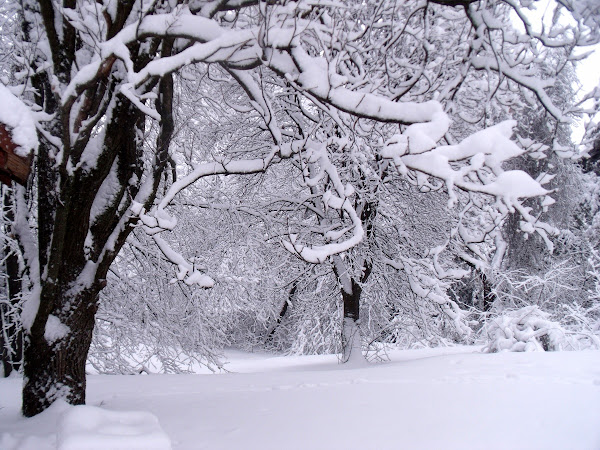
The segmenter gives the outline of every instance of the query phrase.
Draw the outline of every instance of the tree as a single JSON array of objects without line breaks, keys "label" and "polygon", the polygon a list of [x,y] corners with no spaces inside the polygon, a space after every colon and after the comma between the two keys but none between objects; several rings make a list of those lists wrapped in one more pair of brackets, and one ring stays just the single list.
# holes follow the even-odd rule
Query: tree
[{"label": "tree", "polygon": [[[484,309],[490,308],[493,287],[488,278],[491,266],[500,267],[506,247],[502,237],[502,227],[513,207],[520,213],[513,218],[529,233],[537,232],[551,249],[549,236],[555,233],[555,227],[541,221],[526,202],[514,205],[482,198],[496,176],[503,178],[501,164],[525,152],[517,150],[510,155],[491,150],[490,157],[480,166],[469,166],[468,159],[481,151],[477,138],[466,136],[523,110],[528,103],[536,104],[546,117],[546,126],[559,127],[574,110],[567,97],[553,94],[555,80],[568,66],[574,40],[567,37],[570,32],[555,17],[552,33],[545,36],[535,32],[520,7],[499,2],[484,6],[473,3],[463,10],[449,11],[433,4],[425,5],[383,3],[356,10],[362,22],[382,24],[366,31],[360,42],[377,49],[363,58],[359,69],[378,82],[380,93],[398,101],[423,101],[441,92],[437,97],[454,119],[454,126],[443,135],[449,147],[463,139],[451,152],[450,163],[441,158],[442,171],[429,166],[438,156],[449,157],[439,146],[427,154],[428,147],[411,151],[426,154],[427,158],[406,155],[407,137],[417,148],[420,143],[411,134],[417,127],[407,129],[397,136],[383,127],[377,127],[337,113],[323,139],[326,143],[299,156],[307,158],[301,167],[307,192],[297,194],[293,200],[281,200],[297,205],[298,216],[286,247],[308,263],[330,263],[339,283],[344,306],[345,340],[343,360],[347,359],[360,340],[349,337],[359,335],[354,324],[359,321],[362,289],[373,271],[376,249],[372,248],[377,227],[377,210],[382,207],[381,189],[391,160],[416,185],[425,190],[447,189],[451,202],[460,202],[465,208],[446,242],[431,242],[431,248],[455,246],[454,253],[478,273],[484,286]],[[363,230],[362,244],[332,255],[320,253],[323,244],[331,241],[336,232],[352,227],[352,221],[361,223]],[[531,46],[527,46],[509,21],[511,10],[523,21]],[[440,290],[436,295],[426,294],[447,307],[450,315],[456,314],[456,305]],[[452,169],[462,165],[460,177],[470,177],[471,185],[455,187]],[[389,142],[379,161],[370,151],[378,147],[377,138]],[[539,158],[545,148],[528,140],[528,153]],[[444,275],[431,264],[431,274],[420,279],[430,281]],[[597,37],[585,36],[575,45],[587,45],[597,41]],[[425,294],[431,287],[424,289],[414,277],[410,287]],[[408,264],[395,261],[391,264],[408,274]],[[349,185],[352,199],[347,205],[344,185]],[[336,54],[324,52],[326,59],[333,60]],[[486,139],[489,135],[487,130],[476,137]],[[431,182],[431,175],[447,183]],[[517,182],[519,176],[516,171],[509,175]],[[475,153],[462,153],[470,145]],[[405,251],[400,248],[397,254],[401,260]],[[553,200],[547,196],[543,201],[548,205]],[[397,27],[386,28],[387,23],[396,23]],[[319,120],[325,123],[328,119],[325,113]],[[439,249],[431,254],[436,257],[441,253]],[[297,229],[304,222],[304,230]]]},{"label": "tree", "polygon": [[[494,21],[494,12],[504,8],[523,9],[514,3],[443,0],[422,3],[383,1],[377,5],[357,3],[352,8],[315,2],[203,1],[129,1],[117,2],[22,0],[17,18],[23,34],[15,40],[14,64],[20,68],[8,82],[11,91],[31,108],[40,141],[29,189],[14,188],[12,225],[24,260],[24,306],[22,321],[25,330],[23,412],[27,417],[39,413],[60,397],[75,405],[85,401],[85,362],[92,335],[99,294],[107,283],[109,269],[135,227],[141,223],[167,259],[178,267],[178,280],[189,285],[212,286],[214,282],[160,235],[177,225],[167,207],[181,191],[209,176],[256,173],[291,157],[301,167],[314,166],[314,173],[303,172],[309,186],[321,185],[320,202],[337,215],[336,221],[317,231],[324,240],[310,242],[291,232],[284,246],[307,261],[320,263],[351,249],[366,235],[359,210],[366,205],[330,159],[329,145],[348,152],[362,148],[346,145],[353,118],[402,126],[380,152],[401,173],[414,173],[420,186],[445,186],[452,202],[457,198],[456,190],[492,195],[508,210],[516,209],[535,231],[545,232],[518,199],[548,193],[535,181],[521,171],[503,171],[501,162],[523,151],[510,138],[513,123],[501,123],[452,145],[437,145],[446,137],[451,121],[440,102],[422,96],[402,97],[407,88],[418,88],[431,82],[430,70],[438,74],[437,81],[454,76],[440,97],[444,100],[468,79],[471,70],[497,73],[500,80],[531,90],[558,121],[563,117],[544,93],[548,83],[527,75],[527,68],[539,55],[539,43],[568,49],[592,43],[598,36],[590,33],[584,10],[565,1],[561,3],[579,22],[553,26],[548,35],[532,30],[523,14],[519,15],[533,44],[516,52],[523,44],[517,33],[504,33],[504,24]],[[175,74],[192,65],[205,66],[245,92],[244,106],[232,105],[230,92],[210,92],[220,100],[199,112],[214,121],[227,120],[226,114],[241,118],[242,145],[252,142],[257,146],[236,146],[235,140],[215,140],[212,153],[205,150],[189,158],[193,170],[176,180],[165,176],[171,160],[174,134],[177,130],[175,103],[179,87]],[[469,18],[468,49],[450,72],[439,72],[439,56],[428,38],[437,33],[440,40],[445,32],[430,28],[433,17],[458,15]],[[395,35],[413,41],[413,57],[429,62],[429,54],[437,56],[431,67],[418,65],[400,55],[390,65],[375,66],[385,48],[374,45],[380,38],[397,47]],[[321,110],[327,123],[303,119],[297,124],[286,111],[286,91],[297,97],[295,109],[308,117]],[[381,21],[366,20],[376,10],[385,11]],[[396,5],[407,17],[396,22]],[[508,47],[497,48],[492,44],[500,38]],[[413,23],[424,28],[413,36]],[[331,126],[338,121],[339,135]]]}]

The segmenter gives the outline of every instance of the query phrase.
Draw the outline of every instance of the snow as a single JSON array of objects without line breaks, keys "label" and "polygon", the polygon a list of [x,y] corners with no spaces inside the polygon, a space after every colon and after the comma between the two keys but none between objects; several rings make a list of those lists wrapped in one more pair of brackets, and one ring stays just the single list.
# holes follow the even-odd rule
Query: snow
[{"label": "snow", "polygon": [[70,328],[66,325],[61,322],[59,318],[51,314],[48,317],[48,318],[46,323],[44,337],[49,344],[51,344],[56,341],[68,335]]},{"label": "snow", "polygon": [[359,326],[359,323],[350,318],[346,317],[343,321],[343,328],[342,326],[344,352],[342,356],[342,359],[348,367],[356,367],[365,366],[368,364],[361,351],[361,345],[362,337]]},{"label": "snow", "polygon": [[209,288],[214,287],[214,280],[208,276],[195,269],[195,267],[180,254],[171,248],[169,244],[158,235],[154,235],[153,238],[155,242],[165,257],[166,257],[174,264],[176,264],[179,270],[177,274],[177,278],[179,281],[183,281],[188,285],[198,285],[198,287]]},{"label": "snow", "polygon": [[[328,231],[327,237],[342,240],[338,242],[329,242],[323,245],[306,246],[297,241],[297,235],[290,235],[288,240],[281,241],[285,249],[310,263],[322,263],[331,256],[342,253],[359,244],[363,238],[364,234],[362,222],[347,195],[354,195],[354,189],[351,185],[343,183],[339,175],[336,167],[329,158],[325,143],[317,143],[313,148],[312,144],[306,148],[303,156],[307,163],[313,163],[318,161],[319,168],[317,173],[304,181],[308,187],[314,186],[326,176],[334,189],[326,191],[321,198],[326,208],[331,208],[345,211],[352,222],[352,227]],[[352,232],[348,238],[342,239],[346,232]]]},{"label": "snow", "polygon": [[96,76],[100,69],[102,64],[102,60],[96,60],[84,66],[77,71],[71,82],[64,91],[61,98],[61,103],[64,105],[76,98],[77,94],[77,88],[87,84]]},{"label": "snow", "polygon": [[512,199],[541,196],[550,192],[543,188],[525,172],[520,170],[512,170],[500,174],[495,182],[485,186],[488,191],[498,196],[504,196]]},{"label": "snow", "polygon": [[107,177],[105,178],[97,192],[91,207],[90,214],[90,222],[94,223],[97,218],[101,215],[115,198],[118,193],[119,187],[118,170],[119,158],[117,157],[113,163]]},{"label": "snow", "polygon": [[[494,196],[505,203],[509,210],[518,209],[519,199],[546,195],[551,192],[541,186],[540,181],[533,180],[526,172],[519,170],[503,171],[502,163],[526,152],[509,139],[517,122],[513,120],[507,120],[473,134],[456,145],[448,145],[431,148],[421,146],[426,140],[425,128],[421,129],[423,139],[415,141],[415,136],[405,136],[411,128],[425,126],[427,130],[436,125],[436,119],[429,123],[410,125],[403,136],[395,135],[387,142],[382,150],[382,156],[392,160],[400,173],[406,173],[407,168],[420,172],[421,178],[426,179],[425,175],[431,175],[445,182],[448,188],[450,206],[456,203],[457,198],[454,187],[469,191],[485,193]],[[470,174],[472,179],[485,166],[496,176],[493,182],[491,178],[480,184],[468,180]],[[452,164],[460,161],[463,165],[456,170]],[[527,221],[534,218],[523,215]],[[410,144],[406,153],[406,143]]]},{"label": "snow", "polygon": [[39,309],[40,301],[41,289],[39,284],[36,284],[29,292],[24,293],[24,303],[23,308],[21,314],[21,319],[23,326],[26,330],[30,330],[34,322]]},{"label": "snow", "polygon": [[6,87],[0,83],[0,122],[8,127],[12,137],[13,142],[18,146],[15,152],[18,156],[24,157],[28,157],[32,150],[38,149],[38,143],[36,129],[34,120],[28,107],[23,103]]},{"label": "snow", "polygon": [[[81,420],[89,424],[93,415],[103,426],[116,417],[112,412],[144,410],[156,416],[175,449],[231,449],[250,448],[273,449],[364,449],[550,449],[591,450],[600,448],[600,351],[484,354],[472,347],[390,351],[390,362],[358,367],[339,366],[336,355],[287,357],[229,351],[228,373],[213,375],[88,376],[88,407],[79,410],[59,402],[36,418],[24,419],[19,415],[21,379],[14,377],[0,380],[0,449],[55,449],[66,429],[74,431],[75,426],[65,426],[65,418],[82,412]],[[97,438],[93,430],[84,432],[91,441]]]},{"label": "snow", "polygon": [[571,339],[559,323],[549,320],[549,314],[539,309],[535,304],[534,305],[507,312],[486,324],[486,333],[489,337],[489,343],[486,350],[492,352],[507,350],[512,351],[543,351],[542,341],[551,351],[576,346],[576,339]]},{"label": "snow", "polygon": [[80,405],[71,408],[63,415],[58,426],[58,450],[102,450],[106,449],[117,450],[170,450],[171,446],[169,438],[162,430],[155,415],[141,411],[112,411],[92,406]]}]

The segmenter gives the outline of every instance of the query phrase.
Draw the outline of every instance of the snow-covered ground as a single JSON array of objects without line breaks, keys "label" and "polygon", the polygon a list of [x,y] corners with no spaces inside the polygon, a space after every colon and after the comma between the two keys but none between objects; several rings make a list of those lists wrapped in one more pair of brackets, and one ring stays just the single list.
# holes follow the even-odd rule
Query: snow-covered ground
[{"label": "snow-covered ground", "polygon": [[[104,426],[79,435],[80,449],[87,438],[92,441],[104,432],[127,436],[146,428],[148,432],[140,448],[149,448],[148,434],[161,438],[160,426],[168,436],[174,449],[537,449],[600,449],[600,351],[483,354],[470,347],[457,348],[395,351],[390,354],[391,362],[363,367],[339,366],[335,356],[275,357],[268,355],[228,352],[230,373],[214,375],[89,376],[87,404],[115,411],[147,411],[158,417],[159,427],[150,414],[118,413],[83,406],[78,410],[63,403],[56,404],[44,413],[29,420],[19,416],[21,379],[0,379],[0,449],[49,449],[65,443],[65,437],[84,426]],[[137,427],[127,429],[127,423],[143,423]],[[117,421],[108,427],[106,420]]]}]

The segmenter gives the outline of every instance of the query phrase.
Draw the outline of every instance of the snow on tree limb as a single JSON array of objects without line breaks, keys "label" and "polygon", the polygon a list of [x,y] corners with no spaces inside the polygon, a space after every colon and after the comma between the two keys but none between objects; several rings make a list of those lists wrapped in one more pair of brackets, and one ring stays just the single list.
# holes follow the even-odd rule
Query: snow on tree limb
[{"label": "snow on tree limb", "polygon": [[[325,209],[332,209],[347,212],[352,225],[351,229],[344,229],[337,233],[327,232],[326,237],[333,241],[320,245],[308,245],[298,242],[296,234],[290,233],[289,240],[282,240],[282,244],[290,252],[311,263],[318,264],[325,262],[329,257],[346,251],[360,243],[365,235],[362,223],[350,201],[354,191],[351,185],[344,185],[338,174],[336,167],[330,162],[325,143],[314,146],[309,146],[306,150],[304,156],[308,162],[315,163],[319,165],[319,172],[306,181],[308,186],[315,185],[326,176],[334,188],[324,193],[322,197]],[[350,237],[342,238],[347,232],[351,232]]]},{"label": "snow on tree limb", "polygon": [[208,276],[195,269],[193,265],[186,260],[177,252],[173,250],[169,244],[158,235],[154,235],[153,238],[158,247],[167,259],[178,266],[179,270],[177,274],[177,279],[184,282],[189,285],[196,285],[205,288],[209,288],[214,285],[214,281]]},{"label": "snow on tree limb", "polygon": [[7,126],[10,131],[12,140],[17,146],[15,151],[18,156],[27,157],[39,147],[35,123],[33,116],[29,107],[16,97],[4,84],[0,83],[0,124]]},{"label": "snow on tree limb", "polygon": [[[492,195],[503,201],[510,210],[519,198],[535,197],[550,193],[527,174],[521,170],[504,171],[501,166],[504,162],[525,152],[509,139],[516,121],[507,121],[473,134],[456,145],[437,147],[426,152],[412,152],[410,146],[410,138],[404,135],[397,135],[390,140],[382,151],[382,156],[392,159],[399,170],[412,169],[442,180],[447,184],[451,204],[457,199],[453,191],[454,187],[473,192],[478,192]],[[472,181],[485,166],[490,172],[488,179],[481,183]],[[463,162],[459,168],[455,169],[452,163]]]}]

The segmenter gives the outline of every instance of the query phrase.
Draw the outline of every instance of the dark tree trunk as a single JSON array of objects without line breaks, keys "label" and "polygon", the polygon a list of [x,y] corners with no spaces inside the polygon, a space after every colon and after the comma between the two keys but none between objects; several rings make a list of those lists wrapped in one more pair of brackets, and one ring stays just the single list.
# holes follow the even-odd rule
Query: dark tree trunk
[{"label": "dark tree trunk", "polygon": [[496,299],[496,296],[493,290],[492,284],[485,273],[480,272],[481,282],[482,280],[483,300],[483,311],[486,312],[490,311]]},{"label": "dark tree trunk", "polygon": [[[341,288],[343,304],[342,342],[342,362],[346,362],[352,359],[357,360],[362,358],[362,334],[360,330],[360,304],[362,292],[361,284],[353,278],[350,279],[351,292],[347,292],[345,288]],[[361,282],[365,282],[369,275],[361,277]]]},{"label": "dark tree trunk", "polygon": [[351,288],[351,292],[347,292],[346,289],[342,288],[343,311],[342,336],[342,362],[347,362],[351,360],[358,360],[362,359],[362,337],[360,329],[360,300],[362,289],[360,285],[353,279],[350,280]]},{"label": "dark tree trunk", "polygon": [[72,405],[85,404],[86,385],[85,366],[94,326],[94,318],[97,308],[98,292],[94,290],[81,293],[75,297],[62,302],[58,298],[56,304],[71,304],[68,315],[53,311],[62,325],[70,327],[66,335],[55,340],[48,339],[47,327],[56,326],[55,318],[48,326],[33,326],[25,341],[24,367],[25,383],[23,389],[23,398],[22,411],[25,416],[30,417],[40,413],[52,404],[56,399],[63,399]]},{"label": "dark tree trunk", "polygon": [[351,280],[352,292],[349,293],[342,289],[343,307],[343,316],[345,320],[347,318],[357,322],[360,320],[360,300],[362,289],[360,285],[353,279]]},{"label": "dark tree trunk", "polygon": [[[481,282],[481,295],[479,305],[472,305],[479,307],[485,312],[490,311],[493,305],[497,298],[493,288],[493,284],[490,279],[483,270],[477,267],[472,263],[468,261],[465,261],[469,267],[473,270],[475,276],[477,276]],[[473,291],[471,291],[471,298],[474,299]],[[475,285],[473,290],[477,289]],[[464,299],[463,301],[467,303]]]},{"label": "dark tree trunk", "polygon": [[[367,255],[362,265],[362,272],[358,280],[347,273],[343,273],[343,263],[338,264],[334,264],[334,272],[339,281],[342,296],[343,306],[342,341],[342,362],[346,362],[352,359],[358,360],[362,359],[362,353],[361,349],[362,341],[362,335],[360,329],[360,304],[362,292],[362,286],[368,279],[373,269],[372,262]],[[360,212],[361,222],[365,224],[367,245],[373,237],[374,231],[374,222],[377,212],[377,207],[376,203],[369,201],[365,201]]]},{"label": "dark tree trunk", "polygon": [[289,304],[290,306],[297,290],[298,284],[296,280],[292,286],[289,292],[288,297],[284,302],[280,311],[277,319],[271,330],[269,332],[267,336],[266,342],[272,341],[274,335],[286,314],[288,310]]},{"label": "dark tree trunk", "polygon": [[[367,257],[364,261],[362,267],[362,272],[359,280],[350,277],[349,283],[340,283],[343,303],[342,347],[343,352],[341,361],[346,362],[353,356],[352,353],[359,353],[354,355],[358,360],[358,357],[362,358],[361,346],[362,342],[362,336],[360,330],[360,306],[362,291],[362,285],[367,282],[373,268],[371,260]],[[374,223],[377,213],[377,207],[376,202],[366,201],[363,205],[360,215],[362,223],[365,224],[366,232],[366,240],[368,246],[374,234]],[[345,275],[336,271],[336,275],[341,281],[340,277]]]},{"label": "dark tree trunk", "polygon": [[[58,398],[75,405],[85,403],[86,385],[85,367],[95,322],[99,293],[105,285],[108,270],[131,231],[136,219],[133,215],[122,229],[118,227],[140,185],[130,185],[132,177],[142,182],[142,143],[135,138],[144,128],[145,115],[127,102],[120,102],[112,112],[112,120],[106,124],[106,135],[96,167],[90,171],[61,172],[59,177],[50,164],[51,144],[41,139],[38,160],[38,206],[40,265],[45,273],[40,281],[39,306],[35,319],[25,339],[24,360],[23,414],[28,417],[34,416],[49,407]],[[159,82],[159,97],[155,104],[162,115],[152,174],[153,187],[144,207],[152,205],[158,185],[168,159],[168,151],[173,129],[172,103],[173,99],[173,81],[171,75],[165,75]],[[119,188],[103,212],[91,220],[90,213],[97,192],[116,161]],[[61,135],[63,129],[58,122],[53,131],[55,135]],[[88,234],[92,235],[93,246],[86,248],[86,242]],[[53,189],[58,178],[61,189]],[[170,45],[166,45],[162,52],[170,52]],[[118,235],[113,237],[114,230],[119,230]]]}]

